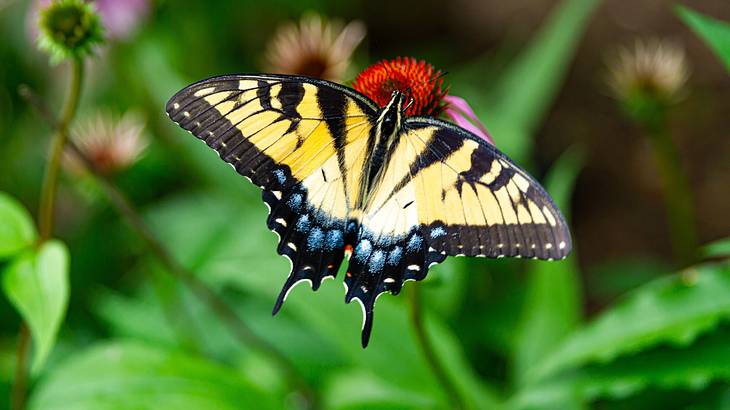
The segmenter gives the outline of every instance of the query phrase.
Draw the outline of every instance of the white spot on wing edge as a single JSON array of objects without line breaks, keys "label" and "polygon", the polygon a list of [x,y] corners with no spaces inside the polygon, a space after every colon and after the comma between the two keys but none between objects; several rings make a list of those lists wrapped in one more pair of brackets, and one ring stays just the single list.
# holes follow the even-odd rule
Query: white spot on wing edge
[{"label": "white spot on wing edge", "polygon": [[173,104],[173,109],[177,110],[178,108],[179,110],[180,104],[176,102],[174,103]]},{"label": "white spot on wing edge", "polygon": [[309,282],[311,288],[312,284],[312,282],[310,279],[306,278],[296,281],[289,289],[288,289],[284,296],[283,301],[285,302],[292,290],[298,285],[303,282]]},{"label": "white spot on wing edge", "polygon": [[359,304],[361,308],[362,312],[362,322],[361,331],[364,330],[365,325],[366,321],[366,310],[364,304],[364,302],[358,297],[353,297],[353,299],[357,301]]},{"label": "white spot on wing edge", "polygon": [[287,227],[287,221],[282,218],[276,218],[275,221],[276,222],[283,226],[283,227]]},{"label": "white spot on wing edge", "polygon": [[559,244],[559,249],[565,249],[566,245],[567,246],[565,242],[563,241],[562,240]]}]

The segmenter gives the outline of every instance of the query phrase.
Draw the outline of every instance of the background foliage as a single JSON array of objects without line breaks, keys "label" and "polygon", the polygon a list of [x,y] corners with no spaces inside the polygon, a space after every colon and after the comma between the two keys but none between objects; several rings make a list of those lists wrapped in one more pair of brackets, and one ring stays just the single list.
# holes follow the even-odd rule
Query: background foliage
[{"label": "background foliage", "polygon": [[[0,299],[0,396],[11,395],[20,322],[27,322],[33,342],[28,408],[36,409],[257,408],[397,409],[453,408],[456,404],[418,347],[407,301],[414,285],[422,288],[426,332],[465,409],[730,408],[730,255],[728,110],[730,54],[730,6],[720,1],[687,2],[716,17],[666,2],[519,1],[520,7],[494,2],[460,1],[422,8],[423,16],[415,16],[407,3],[308,1],[239,2],[155,1],[132,35],[106,43],[89,62],[78,118],[90,117],[100,109],[143,112],[149,144],[139,162],[110,177],[142,212],[143,220],[179,263],[232,307],[264,344],[280,352],[288,366],[259,343],[242,343],[218,311],[205,304],[185,281],[174,277],[111,205],[102,182],[87,174],[66,172],[60,184],[55,239],[37,246],[35,215],[50,131],[16,91],[25,83],[56,107],[67,88],[68,64],[52,65],[33,45],[32,3],[0,0],[0,191],[0,265],[4,298]],[[451,258],[433,269],[425,282],[407,284],[401,297],[381,297],[371,344],[365,351],[359,345],[360,308],[344,304],[341,285],[327,281],[315,295],[306,287],[295,288],[279,316],[271,318],[271,307],[288,271],[288,263],[275,253],[275,236],[268,231],[259,192],[163,115],[164,102],[189,82],[219,73],[261,71],[266,45],[277,27],[312,10],[325,16],[363,20],[369,35],[354,56],[352,74],[378,59],[404,54],[424,58],[447,71],[452,94],[466,98],[493,135],[498,147],[539,176],[572,224],[577,251],[558,263]],[[687,47],[694,74],[688,98],[671,112],[670,127],[693,188],[701,250],[696,263],[677,265],[672,258],[653,158],[637,127],[606,96],[604,59],[612,47],[630,44],[638,37],[660,37],[668,33]]]}]

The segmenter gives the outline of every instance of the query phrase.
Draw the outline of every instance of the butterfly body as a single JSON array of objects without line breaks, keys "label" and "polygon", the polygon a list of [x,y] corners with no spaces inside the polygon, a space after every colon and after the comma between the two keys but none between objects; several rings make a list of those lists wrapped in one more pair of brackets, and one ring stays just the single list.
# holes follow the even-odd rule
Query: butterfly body
[{"label": "butterfly body", "polygon": [[498,257],[511,256],[550,259],[564,258],[570,250],[570,234],[559,211],[539,184],[497,149],[460,127],[431,117],[405,117],[405,95],[395,91],[387,105],[380,107],[358,92],[334,83],[303,77],[272,75],[238,75],[210,78],[187,87],[171,98],[166,108],[170,117],[218,152],[222,158],[263,190],[263,199],[270,209],[267,226],[279,235],[278,253],[290,259],[293,268],[276,302],[273,313],[277,312],[295,284],[308,281],[315,291],[326,277],[335,277],[342,263],[348,258],[345,277],[346,301],[357,300],[364,309],[362,344],[368,344],[376,298],[384,292],[398,294],[406,280],[422,280],[431,266],[444,260],[447,255]]}]

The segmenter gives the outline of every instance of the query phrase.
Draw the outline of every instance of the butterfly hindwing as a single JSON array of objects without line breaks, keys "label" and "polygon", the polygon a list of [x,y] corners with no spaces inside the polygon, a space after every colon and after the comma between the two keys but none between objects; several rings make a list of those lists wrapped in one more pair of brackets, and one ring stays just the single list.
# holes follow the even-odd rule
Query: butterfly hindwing
[{"label": "butterfly hindwing", "polygon": [[360,176],[349,169],[361,169],[368,136],[373,125],[375,110],[373,103],[358,94],[336,84],[302,77],[267,75],[236,75],[213,78],[196,83],[180,91],[167,103],[167,112],[173,120],[218,152],[221,158],[230,164],[241,174],[263,189],[263,199],[270,209],[267,226],[279,235],[278,253],[287,257],[292,263],[292,270],[275,305],[274,312],[278,311],[293,285],[307,280],[316,290],[324,278],[335,275],[343,259],[344,244],[348,234],[350,205],[359,193]]}]

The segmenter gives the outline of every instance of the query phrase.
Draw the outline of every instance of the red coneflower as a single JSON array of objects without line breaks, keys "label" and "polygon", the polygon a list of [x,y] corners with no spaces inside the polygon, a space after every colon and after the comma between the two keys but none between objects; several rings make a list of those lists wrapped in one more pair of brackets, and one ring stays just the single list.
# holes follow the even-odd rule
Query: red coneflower
[{"label": "red coneflower", "polygon": [[391,98],[393,91],[405,92],[413,99],[406,111],[406,116],[437,116],[441,114],[454,123],[482,138],[494,146],[493,140],[485,128],[479,121],[476,115],[464,99],[454,96],[448,96],[448,88],[443,85],[443,73],[424,61],[409,57],[398,57],[392,60],[383,60],[368,67],[357,76],[353,83],[353,88],[367,96],[380,106],[385,106]]},{"label": "red coneflower", "polygon": [[357,76],[353,83],[353,88],[367,96],[381,106],[386,105],[390,99],[393,91],[407,92],[414,100],[406,112],[407,116],[425,115],[430,116],[436,116],[442,112],[445,107],[443,99],[447,93],[447,89],[443,88],[442,72],[424,61],[409,57],[398,57],[392,60],[383,60],[368,67]]}]

